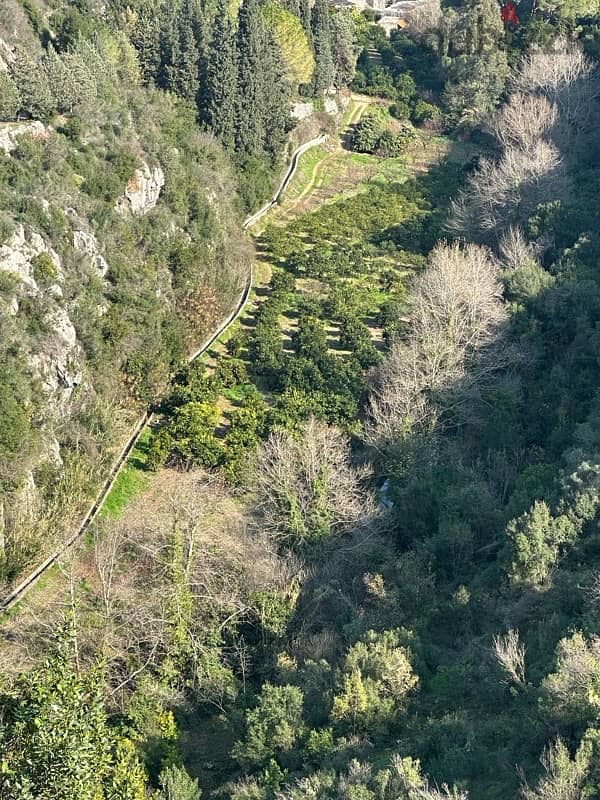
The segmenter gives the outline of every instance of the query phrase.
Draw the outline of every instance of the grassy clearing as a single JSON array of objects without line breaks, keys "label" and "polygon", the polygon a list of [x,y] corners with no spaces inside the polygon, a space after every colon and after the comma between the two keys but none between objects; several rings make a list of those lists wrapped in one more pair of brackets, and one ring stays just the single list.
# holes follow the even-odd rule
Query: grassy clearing
[{"label": "grassy clearing", "polygon": [[301,155],[299,160],[297,169],[286,191],[286,199],[290,200],[294,200],[303,192],[310,181],[315,169],[330,153],[324,146],[320,145],[310,149]]},{"label": "grassy clearing", "polygon": [[143,431],[135,447],[122,468],[115,482],[104,503],[99,516],[103,519],[117,519],[132,500],[148,487],[151,477],[150,473],[146,469],[146,463],[148,448],[151,437],[151,429],[147,426]]}]

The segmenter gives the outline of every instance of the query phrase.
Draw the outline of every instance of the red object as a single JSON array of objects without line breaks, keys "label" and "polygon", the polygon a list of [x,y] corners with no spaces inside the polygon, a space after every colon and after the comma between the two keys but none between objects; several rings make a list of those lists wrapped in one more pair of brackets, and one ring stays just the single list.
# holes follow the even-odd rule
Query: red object
[{"label": "red object", "polygon": [[501,17],[504,23],[505,27],[515,29],[519,23],[516,4],[513,0],[509,0],[509,2],[504,5],[501,10]]}]

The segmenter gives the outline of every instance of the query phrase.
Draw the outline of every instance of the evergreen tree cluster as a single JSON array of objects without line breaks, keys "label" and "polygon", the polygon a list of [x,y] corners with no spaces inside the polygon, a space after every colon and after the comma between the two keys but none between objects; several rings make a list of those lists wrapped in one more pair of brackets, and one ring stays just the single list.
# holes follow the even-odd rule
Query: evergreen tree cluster
[{"label": "evergreen tree cluster", "polygon": [[197,104],[199,118],[219,139],[227,149],[247,158],[260,158],[272,163],[278,159],[290,126],[289,112],[292,96],[299,88],[302,94],[319,96],[332,87],[340,88],[352,79],[356,57],[354,23],[350,14],[343,12],[332,15],[327,0],[318,0],[311,12],[307,2],[263,3],[259,0],[244,0],[236,18],[227,2],[220,0],[216,8],[202,7],[197,0],[182,0],[175,4],[163,4],[157,9],[146,6],[137,11],[130,35],[138,54],[143,78]]},{"label": "evergreen tree cluster", "polygon": [[51,44],[41,60],[36,59],[23,47],[16,47],[15,56],[8,72],[0,74],[0,119],[12,120],[21,112],[46,122],[55,112],[72,114],[77,108],[88,106],[97,98],[98,88],[95,76],[95,64],[91,62],[98,57],[96,51],[81,40],[77,46],[64,53],[59,54]]}]

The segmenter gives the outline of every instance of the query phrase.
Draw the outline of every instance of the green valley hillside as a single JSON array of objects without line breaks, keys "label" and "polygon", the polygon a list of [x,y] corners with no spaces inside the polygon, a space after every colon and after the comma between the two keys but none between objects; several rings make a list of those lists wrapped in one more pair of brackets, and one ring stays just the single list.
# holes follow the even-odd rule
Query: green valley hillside
[{"label": "green valley hillside", "polygon": [[[424,0],[377,9],[326,0],[5,0],[0,11],[0,584],[5,594],[71,532],[96,494],[136,419],[154,413],[86,534],[0,617],[0,800],[596,800],[600,793],[600,6],[583,0],[519,0],[503,10],[495,0]],[[253,281],[239,317],[192,363],[187,358],[235,308],[251,274]],[[285,191],[269,202],[285,173]]]}]

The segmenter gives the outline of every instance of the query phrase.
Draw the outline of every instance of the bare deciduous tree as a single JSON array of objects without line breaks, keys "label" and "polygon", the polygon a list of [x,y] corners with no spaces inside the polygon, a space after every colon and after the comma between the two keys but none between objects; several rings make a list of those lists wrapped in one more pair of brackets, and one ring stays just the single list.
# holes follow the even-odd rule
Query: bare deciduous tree
[{"label": "bare deciduous tree", "polygon": [[11,664],[36,663],[65,608],[73,605],[72,594],[78,594],[78,649],[82,662],[95,662],[99,655],[106,665],[109,693],[118,708],[125,700],[132,684],[144,672],[159,667],[165,660],[180,657],[177,666],[185,671],[199,699],[220,706],[225,695],[235,688],[234,672],[243,680],[248,668],[249,653],[236,631],[236,622],[248,614],[255,620],[261,611],[256,597],[265,592],[294,600],[302,568],[294,555],[280,556],[267,535],[252,529],[221,481],[198,472],[177,475],[177,485],[172,487],[168,474],[154,489],[155,494],[141,498],[124,520],[98,529],[93,555],[78,559],[72,569],[65,569],[63,590],[57,588],[53,604],[46,596],[40,613],[31,608],[31,622],[23,613],[11,632]]},{"label": "bare deciduous tree", "polygon": [[500,160],[482,159],[478,168],[472,175],[468,186],[452,204],[452,214],[449,228],[456,233],[477,239],[481,237],[492,240],[503,230],[528,218],[540,203],[562,198],[568,195],[570,185],[558,149],[551,143],[541,139],[532,147],[526,150],[515,147],[508,148]]},{"label": "bare deciduous tree", "polygon": [[583,588],[588,599],[592,604],[597,605],[600,603],[600,571],[595,571],[592,575],[589,584]]},{"label": "bare deciduous tree", "polygon": [[376,375],[375,384],[370,403],[370,416],[366,428],[367,437],[372,443],[381,445],[401,437],[409,430],[430,431],[471,400],[498,370],[507,364],[509,351],[505,346],[503,333],[507,317],[503,302],[498,266],[488,249],[474,245],[440,244],[432,252],[428,267],[414,288],[410,318],[411,326],[407,339],[393,344],[389,354]]},{"label": "bare deciduous tree", "polygon": [[593,76],[593,64],[583,51],[580,45],[564,37],[559,37],[550,50],[542,49],[535,50],[525,56],[513,80],[513,85],[516,90],[524,93],[544,95],[552,104],[557,106],[561,115],[569,125],[582,126],[588,121],[597,87]]},{"label": "bare deciduous tree", "polygon": [[529,263],[537,261],[537,257],[536,249],[526,240],[521,228],[517,226],[511,226],[503,235],[500,241],[500,254],[503,268],[508,269],[517,269]]},{"label": "bare deciduous tree", "polygon": [[312,418],[304,424],[298,436],[286,431],[277,431],[271,434],[260,450],[256,467],[255,488],[257,507],[261,527],[276,539],[302,541],[370,526],[377,516],[376,505],[371,495],[364,487],[363,480],[369,472],[368,468],[357,469],[352,465],[349,440],[340,430]]},{"label": "bare deciduous tree", "polygon": [[493,119],[492,129],[505,150],[499,161],[484,158],[471,177],[468,186],[453,203],[453,212],[449,227],[454,233],[473,239],[493,240],[509,226],[521,223],[527,219],[538,204],[567,197],[571,188],[566,169],[566,162],[570,149],[566,146],[572,135],[588,123],[598,90],[591,63],[580,46],[560,37],[551,50],[534,50],[524,58],[512,82],[514,94]]},{"label": "bare deciduous tree", "polygon": [[435,37],[442,21],[442,12],[440,0],[424,0],[424,2],[417,4],[410,14],[408,29],[407,30],[408,34],[419,41],[429,41],[431,37]]},{"label": "bare deciduous tree", "polygon": [[440,786],[427,784],[426,786],[414,790],[410,795],[411,800],[468,800],[468,793],[455,787],[449,787],[446,783]]},{"label": "bare deciduous tree", "polygon": [[506,673],[509,680],[520,686],[525,686],[525,658],[526,650],[524,645],[520,641],[519,632],[511,629],[504,635],[495,636],[493,642],[493,648],[497,661]]},{"label": "bare deciduous tree", "polygon": [[516,93],[511,96],[506,104],[496,113],[492,125],[492,129],[499,142],[506,148],[516,147],[528,151],[534,149],[538,142],[556,126],[559,118],[558,109],[546,97],[529,94]]}]

